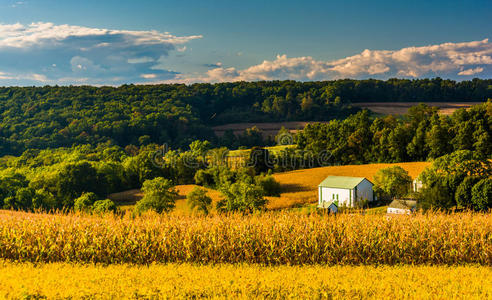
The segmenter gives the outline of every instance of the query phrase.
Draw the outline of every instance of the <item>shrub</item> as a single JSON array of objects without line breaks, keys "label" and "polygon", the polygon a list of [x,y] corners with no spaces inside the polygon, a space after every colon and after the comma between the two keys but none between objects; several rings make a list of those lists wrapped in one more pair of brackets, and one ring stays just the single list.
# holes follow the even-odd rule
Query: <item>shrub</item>
[{"label": "shrub", "polygon": [[144,196],[141,200],[137,202],[135,208],[137,212],[141,212],[149,210],[153,210],[159,213],[171,211],[175,206],[175,201],[178,194],[170,180],[160,177],[151,180],[147,180],[143,183],[142,190],[144,192]]},{"label": "shrub", "polygon": [[211,206],[212,200],[207,194],[207,192],[204,188],[195,187],[187,196],[187,202],[191,209],[196,209],[203,212],[204,214],[208,214],[210,206]]},{"label": "shrub", "polygon": [[266,196],[276,196],[276,197],[280,196],[281,191],[281,187],[280,183],[276,181],[274,177],[270,175],[265,175],[267,176],[257,176],[255,180],[258,186],[259,186],[263,189],[265,197]]},{"label": "shrub", "polygon": [[471,192],[472,196],[472,200],[473,206],[476,210],[486,210],[492,207],[492,179],[488,178],[484,178],[475,185],[473,187]]},{"label": "shrub", "polygon": [[115,203],[112,200],[108,199],[104,199],[106,200],[101,200],[95,201],[92,207],[94,213],[99,213],[116,212],[117,208]]},{"label": "shrub", "polygon": [[83,193],[79,198],[75,199],[74,204],[74,210],[77,211],[89,211],[92,209],[92,205],[97,201],[97,195],[91,192],[87,193]]}]

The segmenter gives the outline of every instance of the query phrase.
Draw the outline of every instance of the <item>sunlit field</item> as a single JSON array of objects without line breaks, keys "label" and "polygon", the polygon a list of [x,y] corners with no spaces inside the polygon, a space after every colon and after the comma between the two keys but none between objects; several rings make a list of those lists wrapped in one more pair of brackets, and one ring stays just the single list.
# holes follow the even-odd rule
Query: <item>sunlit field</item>
[{"label": "sunlit field", "polygon": [[[416,178],[431,163],[427,162],[410,162],[408,163],[382,164],[350,165],[340,166],[332,166],[292,171],[272,174],[281,185],[282,192],[280,197],[267,197],[268,201],[267,208],[272,210],[302,206],[308,204],[316,203],[317,199],[318,184],[329,175],[346,176],[365,177],[371,180],[376,172],[380,169],[397,165],[407,170],[412,178]],[[121,206],[124,209],[132,209],[135,202],[143,197],[143,193],[139,190],[131,190],[120,193],[113,194],[109,197]],[[191,214],[190,210],[186,202],[186,196],[197,185],[176,185],[179,195],[176,203],[176,207],[173,214]],[[213,200],[213,207],[222,197],[219,191],[208,189],[208,194]]]},{"label": "sunlit field", "polygon": [[300,265],[313,264],[334,265],[383,264],[387,265],[410,264],[430,264],[447,265],[471,263],[492,266],[492,219],[489,214],[469,213],[452,214],[436,213],[388,217],[384,215],[340,214],[335,216],[314,214],[308,215],[291,212],[274,212],[251,215],[219,215],[207,217],[162,215],[150,213],[142,216],[127,215],[123,216],[95,216],[74,214],[62,215],[37,214],[6,211],[0,211],[0,259],[36,262],[119,263],[147,264],[152,263],[252,263],[272,265]]},{"label": "sunlit field", "polygon": [[349,165],[322,167],[318,168],[306,169],[274,174],[275,179],[282,185],[283,192],[280,197],[268,197],[269,202],[267,206],[270,209],[276,209],[293,207],[316,202],[318,198],[318,184],[329,175],[342,176],[365,177],[371,181],[375,173],[380,169],[392,166],[399,166],[406,170],[412,178],[416,178],[426,167],[430,165],[430,162],[411,162],[409,163],[381,164]]},{"label": "sunlit field", "polygon": [[336,266],[332,267],[314,266],[288,266],[266,267],[255,265],[226,265],[156,264],[148,266],[122,265],[86,265],[63,263],[41,264],[0,262],[0,297],[21,299],[60,298],[127,298],[170,298],[191,299],[195,298],[290,299],[302,298],[317,299],[357,299],[362,298],[383,299],[449,299],[457,297],[471,299],[486,299],[492,296],[492,271],[489,267],[471,266],[445,267],[441,266]]}]

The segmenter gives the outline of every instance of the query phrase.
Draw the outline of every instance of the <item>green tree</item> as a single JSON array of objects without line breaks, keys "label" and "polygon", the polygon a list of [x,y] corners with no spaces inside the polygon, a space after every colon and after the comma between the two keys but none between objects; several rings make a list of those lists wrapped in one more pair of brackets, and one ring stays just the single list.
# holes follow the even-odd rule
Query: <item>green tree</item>
[{"label": "green tree", "polygon": [[418,207],[425,210],[432,209],[448,209],[452,208],[455,204],[452,190],[450,190],[449,186],[441,182],[439,182],[434,185],[429,187],[425,187],[417,196],[418,202]]},{"label": "green tree", "polygon": [[136,203],[135,209],[139,212],[143,212],[149,210],[153,210],[159,213],[171,211],[175,206],[175,202],[178,194],[171,181],[162,177],[158,177],[151,180],[146,180],[142,186],[142,190],[144,193],[144,197]]},{"label": "green tree", "polygon": [[254,212],[252,211],[263,209],[267,202],[264,196],[264,192],[262,188],[254,184],[243,182],[237,182],[227,186],[222,186],[221,191],[225,198],[217,203],[217,207],[218,211],[225,212]]},{"label": "green tree", "polygon": [[389,199],[397,197],[403,197],[409,193],[412,182],[411,178],[408,174],[408,172],[399,166],[394,166],[392,167],[384,168],[377,171],[374,177],[374,190],[381,198],[385,199]]},{"label": "green tree", "polygon": [[92,208],[93,212],[101,214],[109,212],[113,212],[113,213],[117,211],[117,209],[116,205],[113,201],[109,199],[104,199],[106,200],[98,200],[93,203]]},{"label": "green tree", "polygon": [[248,166],[253,167],[256,173],[257,174],[266,173],[269,169],[273,168],[273,165],[271,161],[269,150],[261,147],[253,147],[250,152],[250,154],[248,162]]},{"label": "green tree", "polygon": [[[427,168],[423,171],[419,177],[422,181],[424,186],[422,193],[428,196],[423,201],[427,203],[427,207],[448,209],[458,204],[456,201],[459,199],[466,205],[468,196],[466,196],[469,182],[463,183],[467,177],[472,177],[477,179],[488,178],[492,173],[492,166],[491,162],[480,155],[477,156],[474,152],[467,150],[460,150],[438,158]],[[436,192],[436,195],[431,195]]]},{"label": "green tree", "polygon": [[87,193],[84,193],[74,201],[74,210],[77,211],[83,211],[88,212],[92,210],[92,205],[96,202],[98,198],[96,194],[91,192]]},{"label": "green tree", "polygon": [[57,196],[61,201],[63,207],[71,208],[74,204],[74,199],[81,196],[85,192],[90,192],[99,193],[103,185],[98,181],[97,172],[95,168],[88,162],[77,162],[65,165],[58,174],[56,182],[56,186]]},{"label": "green tree", "polygon": [[471,192],[472,196],[472,200],[473,206],[476,210],[487,210],[492,208],[492,179],[488,178],[484,178],[474,185]]},{"label": "green tree", "polygon": [[206,140],[203,141],[199,140],[194,140],[189,146],[192,153],[198,156],[205,156],[207,153],[212,147],[210,142]]},{"label": "green tree", "polygon": [[260,175],[255,178],[255,180],[256,184],[262,188],[265,196],[274,196],[276,197],[280,196],[281,191],[281,187],[280,183],[276,181],[274,177],[271,175]]},{"label": "green tree", "polygon": [[200,211],[207,215],[209,212],[212,201],[212,199],[207,195],[207,191],[203,188],[195,187],[187,196],[187,202],[191,209]]},{"label": "green tree", "polygon": [[468,176],[461,182],[457,189],[455,193],[455,199],[456,203],[459,208],[472,208],[473,204],[472,199],[472,189],[475,184],[480,180],[480,178],[472,177]]}]

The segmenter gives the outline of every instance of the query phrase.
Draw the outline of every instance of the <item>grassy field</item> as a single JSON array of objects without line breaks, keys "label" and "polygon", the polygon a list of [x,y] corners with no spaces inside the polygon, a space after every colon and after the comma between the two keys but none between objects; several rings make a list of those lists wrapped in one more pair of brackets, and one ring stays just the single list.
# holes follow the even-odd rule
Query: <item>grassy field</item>
[{"label": "grassy field", "polygon": [[[279,209],[299,207],[317,202],[317,187],[320,182],[329,175],[365,177],[371,180],[378,169],[390,166],[397,165],[407,170],[412,178],[417,177],[431,163],[425,162],[412,162],[411,163],[379,164],[333,166],[300,170],[274,174],[275,179],[282,185],[282,192],[280,197],[268,197],[267,209]],[[131,209],[136,201],[140,199],[143,195],[140,190],[131,190],[113,194],[109,197],[124,209]],[[174,214],[189,214],[190,211],[186,203],[186,195],[197,185],[178,185],[176,187],[179,193],[179,197],[176,203]],[[208,188],[208,194],[212,199],[214,204],[222,198],[220,192]],[[306,211],[312,210],[307,206]],[[248,151],[246,150],[237,150],[240,151]]]},{"label": "grassy field", "polygon": [[319,183],[329,175],[344,176],[365,177],[371,181],[374,175],[379,169],[397,165],[407,170],[411,178],[415,178],[431,163],[427,162],[412,162],[410,163],[380,164],[354,165],[333,166],[300,170],[274,174],[275,179],[281,184],[283,191],[280,197],[268,197],[269,202],[267,206],[270,209],[278,209],[295,207],[317,202],[317,188]]},{"label": "grassy field", "polygon": [[274,212],[249,215],[187,216],[148,214],[141,216],[126,215],[122,217],[110,215],[103,216],[78,214],[58,215],[0,211],[0,259],[37,262],[112,263],[133,263],[138,264],[161,263],[253,263],[271,265],[296,265],[317,264],[336,265],[373,264],[377,265],[424,264],[448,265],[469,263],[492,266],[492,219],[489,214],[469,213],[452,214],[436,213],[387,217],[380,214],[368,214],[308,215],[291,212]]},{"label": "grassy field", "polygon": [[57,299],[76,298],[128,299],[143,298],[147,299],[168,298],[192,299],[196,298],[285,299],[305,298],[310,299],[448,299],[456,298],[479,299],[489,299],[492,295],[492,271],[489,267],[469,266],[444,267],[440,266],[399,266],[395,267],[353,266],[337,266],[333,267],[313,266],[289,266],[267,267],[255,265],[201,265],[177,264],[141,266],[127,265],[85,265],[62,263],[47,264],[13,263],[0,261],[0,297],[20,299]]}]

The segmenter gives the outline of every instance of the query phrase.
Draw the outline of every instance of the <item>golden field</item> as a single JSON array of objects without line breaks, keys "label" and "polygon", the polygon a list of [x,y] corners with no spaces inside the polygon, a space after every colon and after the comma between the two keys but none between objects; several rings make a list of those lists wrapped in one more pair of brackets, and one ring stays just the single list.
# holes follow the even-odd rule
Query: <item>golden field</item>
[{"label": "golden field", "polygon": [[469,266],[444,267],[440,266],[398,266],[394,267],[356,266],[337,266],[333,267],[313,266],[288,266],[266,267],[255,265],[226,265],[156,264],[148,266],[122,265],[85,265],[64,263],[40,264],[18,263],[0,262],[0,298],[39,299],[43,298],[56,299],[94,299],[129,299],[142,298],[149,299],[168,298],[191,299],[195,298],[286,299],[304,298],[309,299],[450,299],[454,298],[485,299],[492,297],[492,271],[489,267]]},{"label": "golden field", "polygon": [[[191,184],[189,185],[177,185],[176,189],[178,193],[178,198],[176,199],[175,208],[172,212],[172,214],[181,215],[185,214],[186,215],[192,214],[190,208],[187,203],[186,198],[187,194],[189,193],[196,187],[202,188],[207,190],[207,195],[213,200],[211,212],[215,214],[215,208],[216,204],[222,197],[221,192],[211,189]],[[132,210],[135,203],[139,200],[144,196],[143,192],[139,189],[134,189],[126,191],[109,195],[109,198],[117,203],[120,208],[125,211],[128,210]]]},{"label": "golden field", "polygon": [[[282,185],[282,192],[280,197],[267,197],[268,201],[267,208],[272,210],[277,209],[289,208],[317,202],[317,187],[319,183],[329,175],[346,176],[365,177],[372,181],[374,175],[379,169],[397,165],[407,170],[412,178],[416,178],[426,167],[430,165],[430,162],[408,162],[410,163],[378,164],[332,166],[298,170],[273,174],[274,178]],[[142,198],[143,194],[140,190],[136,189],[110,195],[110,198],[125,209],[131,208],[135,202]],[[197,185],[179,185],[175,187],[177,188],[179,195],[173,214],[190,214],[190,210],[186,203],[186,195]],[[219,191],[208,189],[208,195],[213,199],[213,207],[222,197]],[[248,150],[236,150],[239,151],[250,151]],[[212,209],[212,213],[216,210]]]},{"label": "golden field", "polygon": [[389,164],[385,163],[375,164],[355,165],[333,166],[299,170],[281,173],[277,173],[273,174],[276,180],[281,184],[283,191],[280,197],[268,197],[269,202],[267,206],[270,209],[279,209],[292,207],[316,202],[318,198],[318,184],[329,175],[342,176],[365,177],[371,181],[375,173],[380,169],[392,166],[399,166],[406,170],[412,178],[416,178],[425,168],[431,164],[430,162],[411,162],[409,163],[399,163]]},{"label": "golden field", "polygon": [[117,263],[147,264],[152,263],[254,263],[270,265],[302,265],[311,264],[334,265],[364,265],[432,264],[443,265],[468,264],[492,265],[492,219],[490,214],[468,213],[451,214],[435,213],[388,217],[384,215],[343,214],[333,215],[306,214],[275,212],[247,215],[185,216],[149,214],[138,216],[127,214],[123,216],[96,216],[73,214],[64,215],[0,211],[0,259],[36,262]]}]

